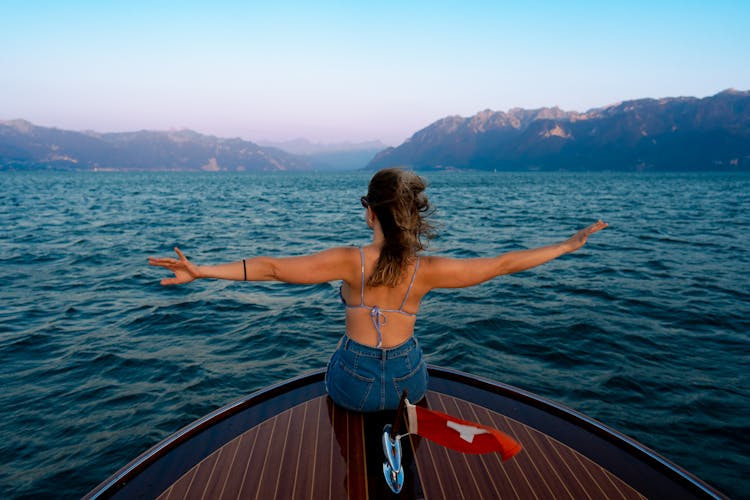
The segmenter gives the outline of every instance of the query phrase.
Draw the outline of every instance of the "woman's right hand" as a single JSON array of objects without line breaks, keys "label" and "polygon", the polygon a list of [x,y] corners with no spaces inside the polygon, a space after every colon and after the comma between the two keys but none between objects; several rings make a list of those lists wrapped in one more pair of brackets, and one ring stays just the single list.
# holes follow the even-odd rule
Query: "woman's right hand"
[{"label": "woman's right hand", "polygon": [[149,265],[167,268],[175,274],[175,278],[166,278],[160,281],[162,285],[175,285],[188,283],[196,279],[201,277],[199,271],[198,267],[188,260],[180,250],[176,246],[174,249],[180,259],[168,258],[163,258],[149,257],[148,261]]}]

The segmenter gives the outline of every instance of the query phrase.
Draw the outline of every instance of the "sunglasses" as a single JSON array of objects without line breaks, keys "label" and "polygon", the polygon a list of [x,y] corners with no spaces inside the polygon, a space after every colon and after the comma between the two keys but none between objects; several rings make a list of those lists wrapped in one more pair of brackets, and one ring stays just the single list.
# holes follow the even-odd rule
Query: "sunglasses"
[{"label": "sunglasses", "polygon": [[369,206],[369,201],[367,197],[368,196],[363,196],[360,198],[360,202],[363,208],[368,208]]}]

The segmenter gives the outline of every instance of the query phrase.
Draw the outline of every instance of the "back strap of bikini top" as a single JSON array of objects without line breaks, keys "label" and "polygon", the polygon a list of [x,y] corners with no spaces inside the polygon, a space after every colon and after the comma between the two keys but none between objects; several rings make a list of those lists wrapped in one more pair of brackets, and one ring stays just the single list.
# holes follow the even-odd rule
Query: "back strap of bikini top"
[{"label": "back strap of bikini top", "polygon": [[410,293],[415,282],[416,277],[420,262],[420,256],[418,256],[415,265],[415,269],[405,295],[401,304],[398,311],[404,312],[403,309],[408,299]]},{"label": "back strap of bikini top", "polygon": [[361,259],[361,294],[360,307],[365,305],[364,301],[365,281],[365,262],[363,248],[361,245],[359,248]]},{"label": "back strap of bikini top", "polygon": [[[387,312],[394,312],[413,316],[413,314],[405,312],[403,309],[407,301],[414,284],[419,266],[420,258],[418,255],[415,265],[415,269],[413,274],[411,280],[401,304],[398,310],[381,310],[377,305],[372,307],[371,312],[371,316],[378,338],[378,342],[376,346],[378,348],[382,347],[382,335],[381,328],[387,321],[386,316],[382,313]],[[363,304],[364,302],[364,296],[363,298]]]},{"label": "back strap of bikini top", "polygon": [[[419,268],[421,256],[418,256],[415,264],[415,268],[408,287],[403,299],[397,311],[406,313],[403,310],[409,297],[411,291],[415,282],[416,276]],[[364,295],[365,289],[365,263],[363,247],[359,247],[361,262],[361,287],[360,302],[359,306],[365,306],[365,299]]]}]

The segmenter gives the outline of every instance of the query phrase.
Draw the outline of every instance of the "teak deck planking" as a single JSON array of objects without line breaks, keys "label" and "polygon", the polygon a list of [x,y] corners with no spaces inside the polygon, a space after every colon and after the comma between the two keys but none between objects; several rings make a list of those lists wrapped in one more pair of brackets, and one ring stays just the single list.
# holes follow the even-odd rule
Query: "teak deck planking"
[{"label": "teak deck planking", "polygon": [[429,391],[423,403],[426,407],[494,427],[512,436],[525,447],[512,459],[502,462],[498,454],[472,455],[455,452],[415,435],[402,439],[406,477],[403,491],[398,495],[392,494],[385,484],[382,472],[383,453],[379,443],[386,415],[349,412],[333,404],[327,396],[316,397],[282,412],[247,430],[202,460],[164,491],[159,498],[167,500],[232,498],[253,499],[293,498],[308,499],[424,498],[428,499],[563,498],[588,499],[605,498],[618,499],[645,498],[609,471],[560,442],[524,424],[483,407],[444,393]]}]

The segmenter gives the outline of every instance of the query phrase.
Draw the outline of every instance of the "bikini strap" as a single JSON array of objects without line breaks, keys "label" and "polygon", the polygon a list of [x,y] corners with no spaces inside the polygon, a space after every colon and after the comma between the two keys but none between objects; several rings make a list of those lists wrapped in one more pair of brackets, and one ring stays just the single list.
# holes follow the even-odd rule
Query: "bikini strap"
[{"label": "bikini strap", "polygon": [[365,262],[363,249],[360,245],[359,250],[361,258],[361,294],[360,307],[365,305],[364,295],[365,287]]},{"label": "bikini strap", "polygon": [[402,302],[398,310],[403,312],[403,309],[408,299],[410,293],[414,284],[418,269],[419,269],[420,257],[421,256],[417,256],[417,258],[413,275]]},{"label": "bikini strap", "polygon": [[382,310],[376,305],[372,307],[370,313],[373,324],[376,331],[378,340],[376,348],[382,348],[382,332],[381,327],[388,321]]}]

